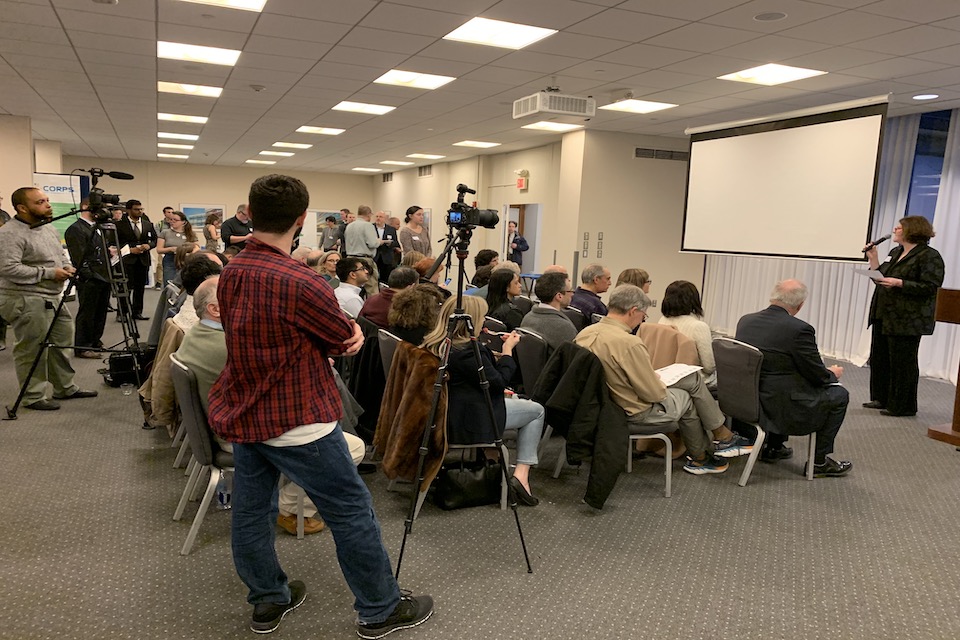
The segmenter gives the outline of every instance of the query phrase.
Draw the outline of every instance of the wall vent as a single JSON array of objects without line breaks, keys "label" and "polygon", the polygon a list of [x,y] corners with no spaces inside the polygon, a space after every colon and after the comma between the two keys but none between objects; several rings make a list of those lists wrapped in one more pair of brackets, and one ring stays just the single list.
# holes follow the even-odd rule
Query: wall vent
[{"label": "wall vent", "polygon": [[635,148],[634,158],[639,159],[671,160],[688,162],[691,154],[687,151],[680,151],[643,148]]},{"label": "wall vent", "polygon": [[392,172],[382,173],[382,182],[384,183],[388,183],[393,181],[393,174]]},{"label": "wall vent", "polygon": [[418,167],[418,177],[422,178],[425,177],[430,177],[433,175],[432,170],[432,165],[426,165]]}]

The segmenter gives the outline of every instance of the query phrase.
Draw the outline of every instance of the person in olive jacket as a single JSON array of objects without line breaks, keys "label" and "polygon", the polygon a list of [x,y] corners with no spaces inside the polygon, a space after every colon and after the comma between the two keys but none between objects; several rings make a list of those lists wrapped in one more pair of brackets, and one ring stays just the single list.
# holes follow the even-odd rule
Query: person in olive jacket
[{"label": "person in olive jacket", "polygon": [[945,267],[941,255],[927,244],[935,235],[931,222],[921,216],[909,216],[900,220],[893,230],[892,239],[899,245],[892,250],[883,264],[879,263],[876,247],[865,249],[871,268],[880,271],[884,277],[875,281],[877,286],[870,306],[869,323],[873,326],[870,359],[870,402],[864,403],[864,408],[879,409],[884,416],[914,416],[917,412],[917,392],[919,377],[918,353],[921,336],[933,334],[937,292],[944,280]]}]

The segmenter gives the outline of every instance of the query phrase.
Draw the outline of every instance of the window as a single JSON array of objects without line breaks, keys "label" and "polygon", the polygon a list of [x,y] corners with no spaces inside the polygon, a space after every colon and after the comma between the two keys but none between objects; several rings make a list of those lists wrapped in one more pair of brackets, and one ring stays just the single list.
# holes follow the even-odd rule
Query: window
[{"label": "window", "polygon": [[934,216],[940,184],[951,114],[949,110],[922,114],[921,119],[905,215],[921,215],[932,222]]}]

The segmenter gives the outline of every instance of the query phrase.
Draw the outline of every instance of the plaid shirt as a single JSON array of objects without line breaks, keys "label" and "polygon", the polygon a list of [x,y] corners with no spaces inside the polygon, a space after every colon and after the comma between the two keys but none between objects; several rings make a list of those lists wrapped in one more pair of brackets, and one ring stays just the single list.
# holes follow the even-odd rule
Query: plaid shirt
[{"label": "plaid shirt", "polygon": [[209,421],[214,431],[229,442],[263,442],[301,425],[338,421],[342,413],[341,400],[326,356],[341,349],[343,341],[353,336],[353,326],[342,313],[331,289],[314,271],[273,247],[253,238],[222,272],[218,288],[218,297],[228,352],[227,365],[211,389],[209,397]]}]

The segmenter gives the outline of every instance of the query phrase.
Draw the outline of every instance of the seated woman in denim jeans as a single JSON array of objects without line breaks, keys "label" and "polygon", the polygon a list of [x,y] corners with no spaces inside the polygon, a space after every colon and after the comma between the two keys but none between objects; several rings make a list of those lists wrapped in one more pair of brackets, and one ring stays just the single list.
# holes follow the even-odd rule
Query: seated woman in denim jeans
[{"label": "seated woman in denim jeans", "polygon": [[[447,433],[449,441],[454,444],[490,443],[502,436],[504,430],[517,429],[517,464],[510,483],[522,505],[535,506],[539,501],[531,492],[529,481],[529,468],[538,462],[537,449],[544,425],[544,408],[536,402],[513,397],[505,399],[504,392],[518,365],[511,354],[520,337],[517,333],[504,334],[502,352],[498,358],[486,345],[480,344],[481,358],[493,406],[495,423],[491,424],[480,381],[478,370],[465,325],[460,325],[453,339],[448,368],[448,392]],[[444,348],[448,319],[455,309],[456,299],[454,295],[443,304],[435,328],[425,336],[423,347],[439,356]],[[488,308],[485,299],[475,296],[463,296],[464,311],[472,318],[475,335],[479,335]]]}]

